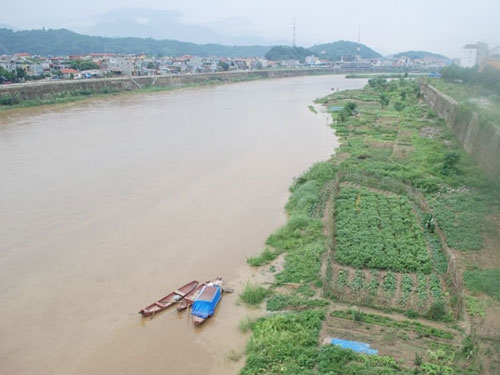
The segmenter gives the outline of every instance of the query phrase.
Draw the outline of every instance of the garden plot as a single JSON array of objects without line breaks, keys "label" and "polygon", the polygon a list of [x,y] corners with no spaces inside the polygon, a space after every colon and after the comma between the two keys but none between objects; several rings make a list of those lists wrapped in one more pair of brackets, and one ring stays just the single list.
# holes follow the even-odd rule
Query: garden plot
[{"label": "garden plot", "polygon": [[431,260],[421,227],[418,222],[410,202],[407,197],[379,193],[368,190],[351,187],[344,187],[335,200],[335,262],[341,265],[351,266],[355,268],[369,268],[399,272],[421,273],[428,274],[432,269]]}]

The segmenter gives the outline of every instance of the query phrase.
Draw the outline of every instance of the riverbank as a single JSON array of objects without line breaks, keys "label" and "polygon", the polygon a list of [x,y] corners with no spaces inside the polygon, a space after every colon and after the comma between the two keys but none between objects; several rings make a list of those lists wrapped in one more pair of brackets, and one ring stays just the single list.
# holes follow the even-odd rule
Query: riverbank
[{"label": "riverbank", "polygon": [[[261,300],[273,314],[245,325],[253,334],[247,346],[247,360],[242,374],[273,372],[340,372],[347,374],[396,373],[400,374],[431,373],[455,374],[464,372],[482,374],[495,373],[500,367],[498,352],[500,325],[500,302],[496,291],[487,291],[486,285],[500,285],[499,229],[500,207],[498,187],[482,173],[446,125],[422,100],[417,81],[375,79],[366,89],[335,93],[320,101],[327,108],[351,108],[335,115],[333,126],[342,143],[330,161],[314,165],[292,185],[287,207],[288,223],[268,237],[262,255],[248,259],[251,266],[264,268],[274,275],[275,282]],[[365,356],[321,344],[327,336],[363,342],[378,350],[379,356]],[[272,262],[281,257],[285,258],[283,270]],[[477,284],[470,280],[484,280]]]},{"label": "riverbank", "polygon": [[209,85],[265,79],[296,77],[312,75],[334,74],[334,72],[323,69],[294,69],[284,70],[263,70],[190,74],[162,76],[147,76],[93,79],[46,81],[8,85],[0,85],[0,109],[24,106],[31,106],[61,103],[78,100],[91,96],[115,94],[126,92],[145,92],[169,90],[184,87],[191,87],[201,85]]}]

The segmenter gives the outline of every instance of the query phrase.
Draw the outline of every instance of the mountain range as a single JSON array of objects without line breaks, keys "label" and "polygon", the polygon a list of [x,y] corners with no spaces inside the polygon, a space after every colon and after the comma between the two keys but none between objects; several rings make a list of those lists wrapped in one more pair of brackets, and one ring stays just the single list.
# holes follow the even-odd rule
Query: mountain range
[{"label": "mountain range", "polygon": [[[139,54],[171,56],[189,55],[204,56],[244,57],[264,57],[273,47],[290,45],[289,42],[277,41],[271,45],[266,45],[261,39],[239,33],[229,32],[222,34],[209,27],[185,23],[182,19],[182,14],[174,11],[165,11],[146,9],[134,9],[126,8],[112,11],[78,24],[77,28],[78,32],[62,29],[20,30],[6,25],[0,24],[0,54],[8,55],[25,52],[34,55],[53,56],[76,55],[92,53],[106,53]],[[362,58],[382,57],[379,53],[364,45],[345,41],[339,41],[330,43],[316,45],[309,48],[296,47],[304,54],[315,55],[322,59],[337,61],[343,58],[350,60],[359,52]],[[412,53],[412,57],[432,54],[420,51],[407,51]]]}]

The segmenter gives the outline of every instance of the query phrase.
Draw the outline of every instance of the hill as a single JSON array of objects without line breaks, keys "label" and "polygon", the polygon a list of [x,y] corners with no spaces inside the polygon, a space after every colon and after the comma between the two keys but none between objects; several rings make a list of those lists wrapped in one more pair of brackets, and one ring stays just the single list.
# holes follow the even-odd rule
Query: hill
[{"label": "hill", "polygon": [[278,46],[274,46],[265,54],[265,58],[269,60],[275,61],[282,60],[286,60],[290,59],[303,61],[307,56],[313,54],[310,50],[302,47]]},{"label": "hill", "polygon": [[413,60],[416,59],[431,58],[438,59],[449,60],[449,58],[445,56],[425,51],[415,51],[409,50],[411,51],[402,52],[395,54],[394,57],[397,58],[403,57],[407,57]]},{"label": "hill", "polygon": [[15,31],[7,29],[0,29],[0,54],[12,54],[24,52],[34,55],[52,56],[65,55],[75,55],[93,53],[111,53],[134,54],[144,53],[148,55],[178,56],[185,55],[208,56],[243,57],[263,57],[270,47],[264,46],[226,46],[218,44],[207,44],[203,45],[173,40],[157,40],[150,38],[124,37],[120,38],[113,38],[82,35],[65,29],[55,30],[51,29]]},{"label": "hill", "polygon": [[[309,50],[317,56],[321,58],[326,59],[333,61],[339,61],[342,59],[345,61],[353,61],[357,53],[358,43],[346,41],[338,41],[332,43],[322,44],[313,46]],[[360,54],[361,58],[378,58],[383,56],[368,47],[360,43]]]}]

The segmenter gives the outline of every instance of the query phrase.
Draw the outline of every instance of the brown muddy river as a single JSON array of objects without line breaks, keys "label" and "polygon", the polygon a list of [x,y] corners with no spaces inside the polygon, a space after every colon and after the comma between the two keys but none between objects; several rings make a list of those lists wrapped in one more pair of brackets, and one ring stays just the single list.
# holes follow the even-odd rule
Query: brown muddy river
[{"label": "brown muddy river", "polygon": [[[336,141],[325,114],[316,114],[307,108],[314,99],[327,95],[332,89],[361,88],[367,80],[350,80],[335,75],[259,81],[207,88],[185,89],[161,93],[117,96],[77,104],[0,113],[0,299],[2,303],[0,326],[0,373],[5,374],[200,374],[236,374],[244,364],[244,357],[236,362],[227,358],[243,353],[248,337],[238,331],[238,323],[257,312],[238,304],[238,291],[258,276],[246,264],[247,257],[259,254],[268,235],[285,222],[284,207],[292,180],[317,161],[326,160],[334,150]],[[189,314],[170,309],[151,318],[141,318],[137,311],[190,280],[208,280],[220,274],[237,292],[224,296],[216,314],[200,327],[193,327]]]}]

